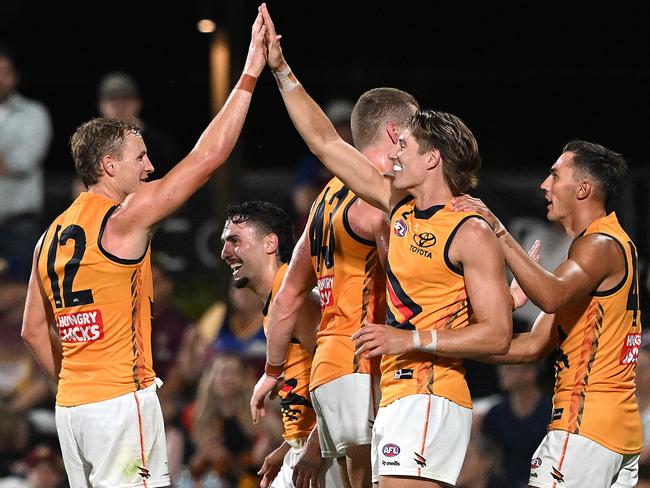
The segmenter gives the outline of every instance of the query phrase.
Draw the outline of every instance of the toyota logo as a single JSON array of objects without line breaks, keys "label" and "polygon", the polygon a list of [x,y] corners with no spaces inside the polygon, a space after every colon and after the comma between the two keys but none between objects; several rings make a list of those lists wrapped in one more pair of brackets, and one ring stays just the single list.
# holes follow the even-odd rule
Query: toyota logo
[{"label": "toyota logo", "polygon": [[420,234],[415,234],[413,238],[415,243],[420,247],[426,248],[433,246],[436,242],[436,238],[434,234],[429,232],[425,232]]}]

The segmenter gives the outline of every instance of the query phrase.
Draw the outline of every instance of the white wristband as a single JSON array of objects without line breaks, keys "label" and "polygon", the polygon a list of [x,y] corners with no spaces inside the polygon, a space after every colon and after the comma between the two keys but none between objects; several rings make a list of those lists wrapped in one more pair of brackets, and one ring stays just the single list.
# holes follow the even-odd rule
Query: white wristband
[{"label": "white wristband", "polygon": [[412,333],[413,344],[413,348],[415,351],[419,351],[421,346],[420,338],[418,330],[413,330]]},{"label": "white wristband", "polygon": [[281,70],[273,72],[274,76],[279,87],[282,92],[287,92],[292,90],[301,85],[293,74],[288,64]]},{"label": "white wristband", "polygon": [[416,351],[425,352],[433,354],[437,351],[438,337],[438,331],[436,330],[429,331],[431,335],[431,340],[426,344],[422,344],[420,338],[420,331],[415,330],[412,331],[413,345],[413,349]]},{"label": "white wristband", "polygon": [[427,344],[426,344],[420,348],[423,352],[434,353],[437,351],[438,337],[438,331],[436,330],[432,330],[431,332],[430,330],[431,336],[431,341]]}]

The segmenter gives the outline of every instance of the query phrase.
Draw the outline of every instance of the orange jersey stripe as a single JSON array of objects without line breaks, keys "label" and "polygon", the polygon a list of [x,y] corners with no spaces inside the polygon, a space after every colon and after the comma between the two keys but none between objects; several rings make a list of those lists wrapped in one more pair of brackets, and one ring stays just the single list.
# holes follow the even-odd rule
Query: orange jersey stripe
[{"label": "orange jersey stripe", "polygon": [[127,260],[116,258],[101,247],[101,236],[110,215],[117,204],[102,196],[84,192],[51,225],[45,235],[38,259],[38,273],[53,311],[63,347],[63,360],[57,395],[57,405],[71,406],[105,400],[147,387],[153,382],[155,376],[152,366],[151,343],[151,308],[153,293],[149,248],[140,260]]},{"label": "orange jersey stripe", "polygon": [[617,216],[613,213],[592,223],[585,231],[584,235],[595,233],[608,235],[615,240],[624,254],[626,263],[626,274],[620,283],[612,289],[602,292],[594,292],[587,299],[570,303],[556,313],[554,323],[558,331],[559,341],[558,359],[555,364],[556,372],[555,392],[553,402],[553,418],[549,429],[564,430],[587,437],[618,453],[625,454],[634,454],[640,451],[642,443],[641,421],[635,395],[635,374],[638,351],[641,344],[641,320],[639,307],[637,262],[636,247],[617,221]]}]

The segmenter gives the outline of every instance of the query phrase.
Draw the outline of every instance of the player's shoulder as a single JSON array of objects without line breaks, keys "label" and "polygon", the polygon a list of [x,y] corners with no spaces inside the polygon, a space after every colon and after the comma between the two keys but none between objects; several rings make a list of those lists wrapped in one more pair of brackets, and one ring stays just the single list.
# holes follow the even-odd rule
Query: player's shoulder
[{"label": "player's shoulder", "polygon": [[453,212],[458,220],[457,227],[457,233],[467,238],[475,238],[480,239],[491,238],[495,238],[493,230],[484,218],[478,214],[471,212]]},{"label": "player's shoulder", "polygon": [[596,233],[582,234],[575,238],[571,244],[569,250],[569,257],[584,256],[591,256],[605,259],[620,254],[623,250],[621,242],[614,235],[598,232]]}]

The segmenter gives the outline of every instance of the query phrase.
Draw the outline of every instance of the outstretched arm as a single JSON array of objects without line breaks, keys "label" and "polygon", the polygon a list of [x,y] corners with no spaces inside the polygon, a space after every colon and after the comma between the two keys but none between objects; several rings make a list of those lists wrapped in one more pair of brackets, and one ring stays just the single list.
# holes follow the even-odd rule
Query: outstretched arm
[{"label": "outstretched arm", "polygon": [[267,335],[267,352],[265,373],[256,384],[250,403],[251,414],[255,424],[266,412],[264,405],[266,396],[276,389],[282,377],[289,343],[294,332],[300,311],[315,284],[315,278],[311,261],[307,227],[295,247],[288,269],[281,286],[275,298],[269,315]]},{"label": "outstretched arm", "polygon": [[453,210],[475,211],[483,215],[494,230],[505,256],[507,264],[524,292],[530,300],[547,313],[554,313],[560,308],[575,299],[587,296],[594,291],[609,277],[614,276],[612,287],[624,276],[615,276],[618,270],[624,270],[624,256],[614,241],[607,236],[592,234],[578,238],[571,246],[567,260],[561,263],[555,271],[551,272],[545,269],[530,257],[480,199],[465,195],[452,199]]},{"label": "outstretched arm", "polygon": [[313,153],[331,172],[342,180],[353,192],[372,205],[385,211],[390,211],[391,183],[389,178],[382,175],[366,157],[347,143],[339,136],[334,127],[322,110],[307,93],[291,71],[283,55],[280,43],[280,36],[277,35],[266,5],[262,4],[260,8],[264,18],[264,22],[267,29],[266,40],[268,55],[268,64],[277,80],[285,105],[296,128]]},{"label": "outstretched arm", "polygon": [[541,312],[530,331],[525,333],[515,334],[510,345],[508,352],[502,355],[489,355],[476,357],[477,360],[488,363],[505,364],[533,363],[540,362],[553,350],[557,343],[558,339],[557,330],[553,328],[554,316]]},{"label": "outstretched arm", "polygon": [[249,108],[255,83],[265,64],[264,43],[265,29],[262,18],[259,13],[252,27],[251,40],[247,58],[241,77],[222,108],[206,128],[189,154],[161,179],[143,185],[135,192],[127,197],[120,209],[116,211],[111,219],[111,232],[140,239],[146,245],[150,228],[177,209],[191,197],[214,173],[228,158],[238,139]]}]

